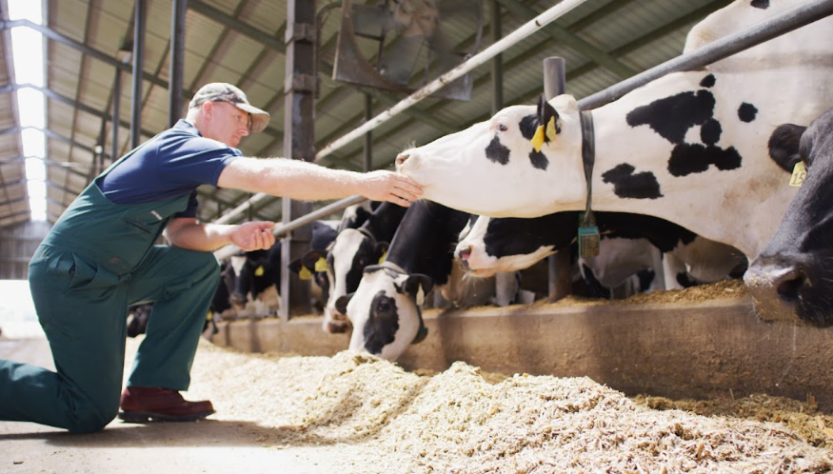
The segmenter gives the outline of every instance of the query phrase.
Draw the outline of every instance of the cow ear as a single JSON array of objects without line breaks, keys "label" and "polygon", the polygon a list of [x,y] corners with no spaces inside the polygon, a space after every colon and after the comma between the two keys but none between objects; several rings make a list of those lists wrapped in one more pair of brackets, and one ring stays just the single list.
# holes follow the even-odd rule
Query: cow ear
[{"label": "cow ear", "polygon": [[356,208],[354,220],[350,223],[349,228],[358,228],[362,226],[369,218],[371,216],[371,212],[364,207],[360,206]]},{"label": "cow ear", "polygon": [[304,264],[308,269],[312,270],[316,268],[316,263],[322,256],[322,252],[314,249],[307,252],[302,258]]},{"label": "cow ear", "polygon": [[532,140],[532,143],[536,151],[539,152],[542,145],[556,139],[557,135],[561,130],[561,124],[559,115],[555,108],[545,99],[544,95],[540,95],[536,115],[538,124]]},{"label": "cow ear", "polygon": [[418,306],[422,304],[424,296],[433,289],[433,280],[425,274],[410,274],[405,280],[402,285],[397,288],[400,292],[406,293],[417,299]]},{"label": "cow ear", "polygon": [[355,293],[350,293],[340,297],[336,301],[335,306],[338,311],[343,315],[347,315],[347,306],[350,300],[351,300]]},{"label": "cow ear", "polygon": [[299,274],[301,270],[304,265],[303,261],[303,257],[293,260],[288,266],[288,268],[293,272],[297,274]]},{"label": "cow ear", "polygon": [[387,256],[387,252],[389,248],[389,242],[377,242],[375,246],[375,255],[379,255],[378,262],[379,264],[383,263]]},{"label": "cow ear", "polygon": [[800,149],[801,137],[807,127],[791,124],[782,124],[774,130],[768,142],[769,153],[771,158],[776,164],[787,172],[792,173],[795,166],[801,160]]}]

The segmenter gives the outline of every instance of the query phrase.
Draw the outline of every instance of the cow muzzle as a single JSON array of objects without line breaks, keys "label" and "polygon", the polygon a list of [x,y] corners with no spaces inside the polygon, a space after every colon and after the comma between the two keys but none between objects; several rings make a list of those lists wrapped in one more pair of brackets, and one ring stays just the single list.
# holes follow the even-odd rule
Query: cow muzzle
[{"label": "cow muzzle", "polygon": [[744,275],[744,281],[752,296],[756,312],[762,320],[773,321],[803,322],[799,315],[800,292],[804,286],[810,284],[805,272],[798,265],[778,262],[763,257],[755,260]]}]

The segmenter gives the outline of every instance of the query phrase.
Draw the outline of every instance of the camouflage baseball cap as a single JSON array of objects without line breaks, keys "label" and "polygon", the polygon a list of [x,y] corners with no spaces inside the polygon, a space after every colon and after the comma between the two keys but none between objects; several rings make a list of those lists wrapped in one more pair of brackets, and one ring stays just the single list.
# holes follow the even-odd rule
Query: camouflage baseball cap
[{"label": "camouflage baseball cap", "polygon": [[198,90],[189,104],[189,108],[195,108],[200,106],[206,102],[212,102],[221,101],[233,104],[239,109],[251,114],[252,120],[251,132],[259,132],[265,129],[270,119],[270,114],[251,105],[243,91],[233,85],[225,83],[211,83],[204,86]]}]

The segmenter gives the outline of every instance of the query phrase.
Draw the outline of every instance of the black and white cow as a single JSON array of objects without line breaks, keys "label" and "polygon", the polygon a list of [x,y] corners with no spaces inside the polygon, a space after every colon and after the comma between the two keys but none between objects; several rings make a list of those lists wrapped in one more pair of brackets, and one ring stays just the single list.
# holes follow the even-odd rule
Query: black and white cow
[{"label": "black and white cow", "polygon": [[[718,62],[702,70],[671,73],[591,112],[595,131],[595,165],[592,175],[592,205],[595,210],[647,214],[671,221],[707,239],[736,247],[751,261],[767,243],[796,191],[787,184],[789,176],[768,155],[767,144],[778,123],[807,123],[833,104],[833,62],[819,59],[833,57],[833,18],[829,17]],[[535,106],[513,106],[500,111],[492,119],[420,147],[402,152],[396,159],[398,169],[424,186],[423,198],[472,213],[497,217],[530,217],[584,209],[588,191],[582,157],[582,119],[575,98],[566,94]],[[799,0],[772,2],[736,2],[706,18],[689,33],[689,49],[761,21],[799,3]],[[538,151],[530,142],[538,127],[551,124],[552,131]]]},{"label": "black and white cow", "polygon": [[[277,239],[275,243],[269,250],[260,250],[246,253],[244,263],[238,272],[235,285],[231,295],[231,302],[238,306],[244,306],[249,300],[253,301],[268,288],[279,289],[281,284],[281,241]],[[322,253],[335,238],[337,234],[338,221],[313,221],[312,226],[310,248]],[[326,279],[312,278],[314,274],[309,276],[313,279],[312,292],[313,299],[324,301],[326,289]],[[300,272],[300,262],[293,262],[289,268]],[[325,284],[323,288],[318,285]]]},{"label": "black and white cow", "polygon": [[469,214],[451,209],[433,202],[421,200],[409,207],[390,245],[386,259],[381,265],[368,265],[355,293],[340,297],[336,304],[339,311],[348,316],[352,323],[353,329],[349,348],[355,351],[366,351],[391,360],[398,358],[412,342],[425,336],[422,322],[421,307],[424,296],[434,288],[448,285],[454,266],[453,250],[461,231],[469,220]]},{"label": "black and white cow", "polygon": [[329,293],[324,310],[323,329],[330,333],[344,333],[349,327],[348,318],[338,310],[335,303],[342,296],[355,292],[359,285],[365,267],[380,263],[408,208],[385,202],[380,205],[368,215],[364,216],[364,223],[358,228],[347,227],[340,231],[326,252],[311,252],[303,258],[308,262],[317,261],[321,258],[326,258],[325,272],[323,275],[329,287]]},{"label": "black and white cow", "polygon": [[[612,289],[642,270],[653,270],[654,274],[666,276],[663,283],[652,284],[652,289],[668,289],[689,286],[695,282],[713,282],[723,279],[738,268],[745,266],[745,258],[740,252],[726,245],[704,239],[673,223],[650,216],[624,213],[601,212],[595,214],[601,236],[600,256],[582,259],[579,265],[586,266],[604,288]],[[487,276],[499,271],[516,271],[527,267],[557,251],[568,250],[576,237],[579,220],[579,212],[562,212],[536,218],[496,218],[480,217],[466,237],[458,243],[454,254],[465,262],[469,271],[476,275]],[[682,266],[669,266],[667,260],[682,262]]]},{"label": "black and white cow", "polygon": [[744,278],[746,284],[753,296],[756,310],[762,318],[804,322],[816,326],[825,327],[833,325],[833,238],[833,134],[833,108],[812,122],[808,128],[790,124],[778,128],[780,132],[770,143],[773,156],[789,170],[793,170],[799,162],[806,168],[806,179],[798,169],[795,184],[800,184],[798,192],[788,208],[785,216],[768,245],[752,263]]}]

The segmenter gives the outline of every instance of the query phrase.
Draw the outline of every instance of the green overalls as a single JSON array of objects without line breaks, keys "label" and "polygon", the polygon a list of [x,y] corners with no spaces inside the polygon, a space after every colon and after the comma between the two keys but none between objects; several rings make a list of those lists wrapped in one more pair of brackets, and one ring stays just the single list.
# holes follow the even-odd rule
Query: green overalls
[{"label": "green overalls", "polygon": [[82,193],[63,214],[39,247],[29,266],[29,282],[38,316],[50,344],[57,373],[31,365],[0,360],[0,420],[34,422],[80,432],[98,431],[115,418],[118,411],[124,368],[127,308],[135,303],[154,302],[145,338],[138,350],[128,385],[186,390],[190,382],[190,371],[211,299],[219,281],[219,266],[212,253],[186,250],[174,247],[153,245],[173,215],[186,209],[189,196],[151,203],[125,205],[112,203],[100,191],[98,182],[116,166],[133,154],[135,150],[109,168]]}]

